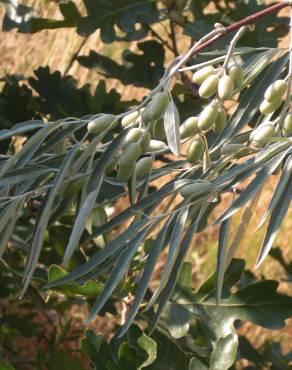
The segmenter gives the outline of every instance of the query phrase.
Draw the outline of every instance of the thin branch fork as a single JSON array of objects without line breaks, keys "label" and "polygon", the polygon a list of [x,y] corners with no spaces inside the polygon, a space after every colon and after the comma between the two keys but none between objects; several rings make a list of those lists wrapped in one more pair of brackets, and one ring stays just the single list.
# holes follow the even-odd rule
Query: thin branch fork
[{"label": "thin branch fork", "polygon": [[[266,8],[247,17],[226,27],[221,27],[214,30],[196,43],[184,56],[181,56],[180,60],[176,66],[172,70],[170,74],[171,75],[175,74],[191,57],[197,54],[228,34],[237,30],[245,26],[254,24],[258,20],[274,12],[276,12],[284,8],[292,5],[292,0],[286,0]],[[205,41],[205,37],[207,38]]]},{"label": "thin branch fork", "polygon": [[221,33],[219,33],[208,40],[199,45],[194,51],[191,56],[192,56],[198,53],[226,35],[227,34],[232,32],[244,26],[254,24],[258,20],[274,12],[276,12],[284,8],[292,5],[292,3],[290,0],[288,1],[284,1],[271,6],[266,8],[247,17],[224,28],[223,29]]}]

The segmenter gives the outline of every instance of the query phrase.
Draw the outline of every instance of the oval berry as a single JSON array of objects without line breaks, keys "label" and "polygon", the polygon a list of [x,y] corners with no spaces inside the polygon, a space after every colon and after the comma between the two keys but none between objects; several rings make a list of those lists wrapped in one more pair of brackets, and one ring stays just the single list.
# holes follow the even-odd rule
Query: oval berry
[{"label": "oval berry", "polygon": [[184,121],[180,127],[180,135],[181,139],[185,139],[194,135],[198,132],[198,118],[196,117],[190,117]]},{"label": "oval berry", "polygon": [[214,103],[212,103],[210,104],[204,108],[199,117],[198,123],[198,127],[202,130],[204,131],[208,131],[213,125],[216,122],[218,114],[218,104]]},{"label": "oval berry", "polygon": [[291,136],[292,134],[292,113],[288,113],[285,118],[284,120],[282,129],[284,137],[285,136]]},{"label": "oval berry", "polygon": [[[88,132],[94,134],[98,134],[110,127],[116,118],[116,116],[109,114],[104,114],[100,116],[99,116],[93,120],[88,123],[87,128]],[[118,120],[116,120],[116,124],[118,124]],[[117,125],[115,125],[111,128],[113,128]]]},{"label": "oval berry", "polygon": [[143,179],[149,173],[151,169],[153,164],[153,160],[152,157],[143,157],[145,158],[141,158],[136,164],[136,178],[139,180]]},{"label": "oval berry", "polygon": [[238,90],[243,85],[244,79],[244,73],[242,68],[239,64],[235,63],[237,64],[232,64],[228,69],[228,74],[234,81],[235,86]]},{"label": "oval berry", "polygon": [[208,98],[215,94],[217,90],[219,81],[219,77],[217,73],[216,75],[212,75],[207,78],[202,84],[199,89],[199,93],[200,97],[204,98]]},{"label": "oval berry", "polygon": [[252,142],[253,146],[260,148],[265,146],[269,140],[271,138],[276,136],[276,131],[274,125],[270,124],[266,124],[264,125],[259,127],[255,130],[253,135],[252,136]]},{"label": "oval berry", "polygon": [[193,164],[197,163],[202,157],[206,147],[205,144],[204,140],[202,138],[198,138],[194,140],[190,145],[187,152],[187,161]]},{"label": "oval berry", "polygon": [[227,118],[225,109],[223,107],[219,107],[218,109],[218,113],[217,118],[215,122],[212,127],[213,131],[216,132],[222,132],[226,125]]},{"label": "oval berry", "polygon": [[283,80],[278,80],[274,82],[273,82],[268,88],[265,93],[264,96],[265,99],[270,102],[279,101],[283,96],[287,90],[287,82]]},{"label": "oval berry", "polygon": [[260,107],[260,111],[263,115],[267,115],[274,112],[275,111],[281,106],[282,102],[282,98],[279,99],[281,100],[275,100],[272,102],[265,100],[261,103]]},{"label": "oval berry", "polygon": [[226,75],[225,75],[220,78],[218,86],[218,95],[221,100],[228,100],[232,98],[234,90],[234,81],[230,76]]},{"label": "oval berry", "polygon": [[141,153],[141,148],[139,144],[137,143],[131,143],[133,144],[129,144],[122,153],[119,159],[119,162],[120,166],[124,167],[126,166],[130,166],[140,157]]},{"label": "oval berry", "polygon": [[142,113],[142,121],[147,124],[160,118],[164,113],[169,103],[169,97],[168,93],[162,92],[160,92],[155,95]]},{"label": "oval berry", "polygon": [[200,69],[193,74],[193,78],[192,79],[194,83],[199,84],[201,85],[208,77],[214,74],[215,74],[215,70],[213,66],[207,66]]}]

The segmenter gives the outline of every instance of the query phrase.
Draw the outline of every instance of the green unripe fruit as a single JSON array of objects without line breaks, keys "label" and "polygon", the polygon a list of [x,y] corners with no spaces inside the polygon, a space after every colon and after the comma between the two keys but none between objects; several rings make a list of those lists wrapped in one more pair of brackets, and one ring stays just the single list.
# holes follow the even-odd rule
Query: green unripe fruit
[{"label": "green unripe fruit", "polygon": [[278,101],[281,99],[287,90],[287,82],[286,82],[283,80],[277,80],[270,85],[266,91],[264,97],[267,101],[271,102]]},{"label": "green unripe fruit", "polygon": [[139,180],[143,179],[150,171],[152,167],[153,163],[153,161],[152,157],[145,157],[141,159],[136,163],[136,178]]},{"label": "green unripe fruit", "polygon": [[124,166],[120,165],[118,169],[117,175],[117,179],[120,181],[124,182],[128,180],[132,175],[135,169],[135,163],[129,166]]},{"label": "green unripe fruit", "polygon": [[149,131],[144,129],[143,131],[142,129],[143,134],[141,139],[140,141],[140,145],[142,152],[147,152],[149,148],[149,146],[151,139],[151,135]]},{"label": "green unripe fruit", "polygon": [[152,134],[154,139],[160,140],[164,140],[166,136],[166,134],[164,126],[164,120],[162,119],[160,119],[154,123],[152,130]]},{"label": "green unripe fruit", "polygon": [[206,147],[204,140],[202,138],[198,138],[194,140],[190,145],[187,152],[187,161],[193,164],[197,163],[202,157]]},{"label": "green unripe fruit", "polygon": [[225,75],[220,78],[218,86],[218,95],[221,100],[228,100],[232,98],[234,90],[234,81],[230,76],[226,75]]},{"label": "green unripe fruit", "polygon": [[208,131],[215,123],[217,119],[218,113],[218,104],[217,104],[213,102],[212,103],[205,107],[201,113],[201,114],[198,121],[198,126],[201,130],[206,131]]},{"label": "green unripe fruit", "polygon": [[157,140],[151,140],[149,145],[148,152],[154,152],[163,150],[167,148],[166,144],[164,142]]},{"label": "green unripe fruit", "polygon": [[201,85],[208,77],[214,74],[215,74],[215,70],[213,66],[207,66],[200,69],[193,74],[193,78],[192,79],[194,83],[199,84]]},{"label": "green unripe fruit", "polygon": [[185,198],[192,197],[200,195],[204,195],[209,193],[212,187],[210,182],[206,180],[203,180],[195,182],[194,183],[183,186],[180,191],[180,195]]},{"label": "green unripe fruit", "polygon": [[[116,118],[116,116],[109,114],[104,114],[89,122],[87,126],[87,129],[89,133],[94,134],[98,134],[102,132],[111,126],[111,125]],[[118,120],[116,120],[116,125],[113,126],[112,129],[113,128],[118,124]]]},{"label": "green unripe fruit", "polygon": [[136,122],[136,121],[139,116],[139,112],[137,111],[133,111],[135,112],[130,113],[123,117],[121,123],[122,127],[126,127]]},{"label": "green unripe fruit", "polygon": [[120,166],[125,167],[130,166],[140,157],[141,153],[141,148],[139,144],[137,143],[131,143],[133,144],[129,144],[129,145],[120,156],[119,161]]},{"label": "green unripe fruit", "polygon": [[284,120],[282,129],[284,137],[285,136],[291,136],[292,134],[292,113],[288,113],[285,118]]},{"label": "green unripe fruit", "polygon": [[276,131],[274,125],[270,124],[266,124],[266,125],[261,126],[255,130],[253,134],[251,136],[251,141],[253,145],[254,146],[258,148],[264,147],[269,140],[271,138],[276,136]]},{"label": "green unripe fruit", "polygon": [[226,144],[222,146],[221,150],[222,154],[232,154],[236,152],[241,149],[245,148],[247,147],[243,144],[234,144],[230,143],[232,144]]},{"label": "green unripe fruit", "polygon": [[232,64],[228,69],[228,74],[234,81],[235,86],[238,90],[243,85],[244,79],[244,73],[242,67],[238,64]]},{"label": "green unripe fruit", "polygon": [[118,161],[119,160],[115,159],[106,167],[105,172],[105,174],[108,175],[114,170],[118,162]]},{"label": "green unripe fruit", "polygon": [[65,196],[74,195],[72,194],[77,194],[80,189],[81,189],[83,185],[86,180],[86,178],[78,178],[80,179],[75,179],[69,182],[69,184],[65,187],[64,194]]},{"label": "green unripe fruit", "polygon": [[179,130],[181,139],[185,139],[194,135],[198,132],[198,118],[196,117],[188,117],[190,118],[186,119],[180,127]]},{"label": "green unripe fruit", "polygon": [[102,207],[98,207],[100,208],[96,208],[93,210],[94,218],[94,226],[99,227],[107,223],[107,214],[104,208]]},{"label": "green unripe fruit", "polygon": [[143,132],[141,129],[137,128],[132,128],[126,135],[124,139],[122,144],[122,148],[126,148],[129,144],[137,142],[142,138]]},{"label": "green unripe fruit", "polygon": [[217,118],[215,122],[212,127],[212,129],[216,132],[222,132],[226,125],[227,118],[225,109],[223,107],[219,107],[218,109],[218,113]]},{"label": "green unripe fruit", "polygon": [[168,93],[162,92],[160,92],[154,96],[150,102],[142,113],[142,121],[147,124],[160,118],[164,113],[169,103],[169,97]]},{"label": "green unripe fruit", "polygon": [[219,76],[217,73],[216,75],[212,75],[207,78],[202,84],[199,89],[199,93],[200,97],[204,98],[208,98],[215,94],[217,90],[219,81]]},{"label": "green unripe fruit", "polygon": [[267,101],[269,100],[265,100],[261,103],[260,107],[260,111],[263,115],[267,115],[274,112],[275,111],[279,108],[282,103],[282,98],[279,100],[275,100],[272,102]]}]

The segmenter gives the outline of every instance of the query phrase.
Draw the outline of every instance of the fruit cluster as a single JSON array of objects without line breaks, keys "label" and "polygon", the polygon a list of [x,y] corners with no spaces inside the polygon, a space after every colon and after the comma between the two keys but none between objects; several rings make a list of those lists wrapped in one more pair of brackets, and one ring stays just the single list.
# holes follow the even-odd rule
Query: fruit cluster
[{"label": "fruit cluster", "polygon": [[[139,109],[126,115],[120,120],[116,116],[109,114],[100,115],[89,123],[87,127],[89,133],[97,135],[114,128],[120,123],[122,127],[130,129],[123,140],[120,156],[107,168],[107,173],[112,172],[118,164],[117,177],[119,181],[126,182],[134,173],[138,181],[142,179],[151,171],[153,163],[153,154],[168,149],[165,142],[166,136],[164,124],[164,114],[170,102],[169,92],[164,91],[155,94],[145,108]],[[233,95],[242,85],[244,81],[243,69],[239,64],[233,63],[227,69],[208,66],[194,72],[193,81],[200,85],[199,95],[204,98],[214,98],[204,108],[198,117],[192,116],[188,118],[180,125],[179,132],[181,140],[187,140],[197,135],[190,144],[187,151],[187,160],[192,165],[201,160],[206,149],[206,142],[203,133],[208,131],[221,132],[225,127],[227,118],[223,103],[226,99],[231,99]],[[264,116],[275,112],[281,105],[287,90],[287,82],[283,80],[278,80],[269,86],[264,95],[264,99],[260,107],[260,111]],[[271,141],[277,134],[276,124],[277,120],[273,122],[269,121],[262,124],[252,131],[248,141],[254,149],[261,148]],[[240,153],[246,156],[250,151],[246,143],[227,143],[222,148],[221,152],[225,154]],[[282,136],[292,136],[292,113],[287,113],[282,122]]]}]

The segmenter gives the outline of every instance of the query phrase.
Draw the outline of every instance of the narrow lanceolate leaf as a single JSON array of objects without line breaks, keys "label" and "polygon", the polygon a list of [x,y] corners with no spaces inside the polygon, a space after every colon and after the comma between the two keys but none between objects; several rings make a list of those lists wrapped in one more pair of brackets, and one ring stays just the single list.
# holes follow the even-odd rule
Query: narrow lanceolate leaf
[{"label": "narrow lanceolate leaf", "polygon": [[100,190],[104,177],[104,173],[106,168],[118,150],[125,134],[125,132],[121,132],[111,143],[101,156],[98,161],[88,182],[87,189],[87,196],[83,203],[79,212],[72,231],[65,253],[63,261],[65,265],[67,265],[75,250],[79,243],[82,234],[85,228],[87,220],[94,206],[95,202]]},{"label": "narrow lanceolate leaf", "polygon": [[29,284],[34,272],[41,250],[45,233],[47,229],[53,206],[54,201],[59,190],[62,185],[65,178],[79,148],[80,144],[78,142],[68,153],[65,158],[57,174],[53,185],[46,195],[45,199],[43,201],[37,221],[34,230],[34,235],[23,278],[23,284],[22,295],[24,294]]},{"label": "narrow lanceolate leaf", "polygon": [[275,188],[272,198],[266,211],[262,217],[257,227],[257,230],[261,228],[264,224],[270,215],[271,213],[275,208],[286,186],[292,171],[292,157],[290,156],[287,160],[285,164],[280,178]]},{"label": "narrow lanceolate leaf", "polygon": [[62,122],[58,121],[56,122],[47,124],[46,126],[41,129],[34,135],[29,139],[27,143],[25,143],[21,150],[9,159],[8,159],[4,165],[1,169],[0,174],[0,178],[2,178],[4,174],[8,171],[13,168],[20,168],[26,165],[30,160],[42,144],[46,138],[53,130],[62,125]]},{"label": "narrow lanceolate leaf", "polygon": [[165,263],[159,285],[152,297],[147,307],[151,307],[157,299],[160,294],[169,280],[169,277],[171,273],[172,268],[174,264],[178,254],[181,241],[181,238],[188,215],[189,209],[187,208],[182,210],[177,218],[176,222],[173,229],[169,245],[169,249],[167,259]]},{"label": "narrow lanceolate leaf", "polygon": [[[21,210],[25,201],[25,199],[16,200],[18,201],[13,202],[13,206],[3,216],[1,212],[0,224],[1,223],[2,224],[0,228],[0,258],[1,258],[5,250],[7,244],[10,238],[18,218]],[[6,220],[6,221],[5,225],[2,220]]]},{"label": "narrow lanceolate leaf", "polygon": [[31,131],[44,127],[46,125],[42,122],[44,121],[36,120],[31,120],[14,125],[11,129],[4,129],[0,131],[0,141],[5,140],[6,140],[15,136],[23,135]]},{"label": "narrow lanceolate leaf", "polygon": [[166,304],[171,296],[173,292],[186,255],[190,245],[192,239],[197,229],[203,214],[205,210],[205,206],[203,206],[200,211],[196,213],[191,224],[187,230],[180,246],[180,249],[168,280],[167,284],[163,290],[159,298],[159,304],[157,310],[153,319],[151,323],[150,330],[153,331]]},{"label": "narrow lanceolate leaf", "polygon": [[126,135],[127,131],[128,130],[123,130],[110,144],[100,157],[97,163],[89,180],[87,188],[87,192],[89,193],[93,191],[97,186],[99,182],[102,175],[103,175],[106,168],[110,163],[119,149],[125,135]]},{"label": "narrow lanceolate leaf", "polygon": [[93,208],[102,183],[103,177],[100,180],[99,185],[96,189],[89,194],[85,200],[79,212],[73,227],[68,244],[66,248],[63,260],[63,264],[67,265],[79,243],[82,234],[85,228],[87,220]]},{"label": "narrow lanceolate leaf", "polygon": [[93,228],[93,232],[92,239],[98,236],[108,232],[119,225],[124,222],[129,218],[137,214],[137,211],[143,210],[153,205],[157,205],[158,206],[163,199],[182,187],[183,186],[193,181],[185,178],[185,180],[181,180],[170,182],[156,191],[148,195],[132,206],[126,209],[104,225],[98,228]]},{"label": "narrow lanceolate leaf", "polygon": [[251,181],[249,185],[245,188],[241,194],[232,204],[229,209],[224,212],[218,219],[216,222],[216,224],[220,223],[227,219],[237,212],[241,208],[250,200],[255,196],[265,183],[268,176],[270,176],[282,161],[286,153],[280,153],[280,154],[268,162],[257,174],[254,180]]},{"label": "narrow lanceolate leaf", "polygon": [[48,284],[45,288],[50,288],[65,284],[76,280],[86,275],[99,266],[106,260],[117,252],[124,247],[126,242],[131,239],[145,226],[149,223],[149,220],[143,219],[134,223],[127,229],[119,235],[114,239],[109,242],[105,247],[93,255],[89,260],[89,261],[82,265],[77,267],[71,272],[67,275],[63,277]]},{"label": "narrow lanceolate leaf", "polygon": [[126,249],[122,252],[115,265],[105,285],[103,290],[99,296],[92,309],[87,320],[88,323],[96,316],[110,297],[119,282],[127,269],[130,263],[138,249],[141,243],[146,237],[150,231],[152,227],[152,225],[146,227],[135,236],[129,243]]},{"label": "narrow lanceolate leaf", "polygon": [[180,147],[180,136],[179,132],[180,120],[178,111],[176,106],[170,93],[169,92],[170,97],[170,101],[164,115],[164,125],[167,139],[168,145],[170,149],[175,155],[179,155]]},{"label": "narrow lanceolate leaf", "polygon": [[147,289],[153,272],[156,266],[157,261],[164,244],[166,237],[168,231],[170,226],[175,218],[173,215],[164,225],[160,231],[151,249],[141,277],[138,282],[135,294],[135,298],[133,303],[128,314],[127,319],[121,330],[120,335],[124,335],[129,328],[133,321],[138,311]]},{"label": "narrow lanceolate leaf", "polygon": [[256,265],[257,267],[261,264],[269,252],[274,242],[280,227],[287,212],[289,208],[292,197],[292,175],[291,173],[287,184],[273,211],[271,212],[271,216],[263,243],[261,247],[260,253]]},{"label": "narrow lanceolate leaf", "polygon": [[224,275],[226,263],[227,250],[229,233],[232,219],[230,216],[230,218],[222,222],[219,233],[218,251],[217,256],[217,265],[216,288],[216,297],[217,303],[219,303],[221,296],[222,292],[222,288],[224,279]]},{"label": "narrow lanceolate leaf", "polygon": [[0,217],[0,234],[1,234],[6,225],[8,220],[11,218],[18,207],[19,205],[19,199],[17,199],[15,200],[10,202],[6,207],[1,210]]},{"label": "narrow lanceolate leaf", "polygon": [[49,168],[44,166],[34,165],[36,166],[28,166],[24,168],[19,169],[10,171],[5,174],[0,180],[0,187],[5,187],[10,185],[14,185],[24,181],[39,177],[40,176],[47,173],[52,172],[52,169]]},{"label": "narrow lanceolate leaf", "polygon": [[236,233],[230,246],[228,252],[225,263],[225,269],[228,269],[227,268],[231,262],[232,259],[239,247],[241,242],[243,239],[254,212],[260,198],[261,193],[261,189],[257,194],[248,204],[241,218],[239,226],[237,228]]}]

